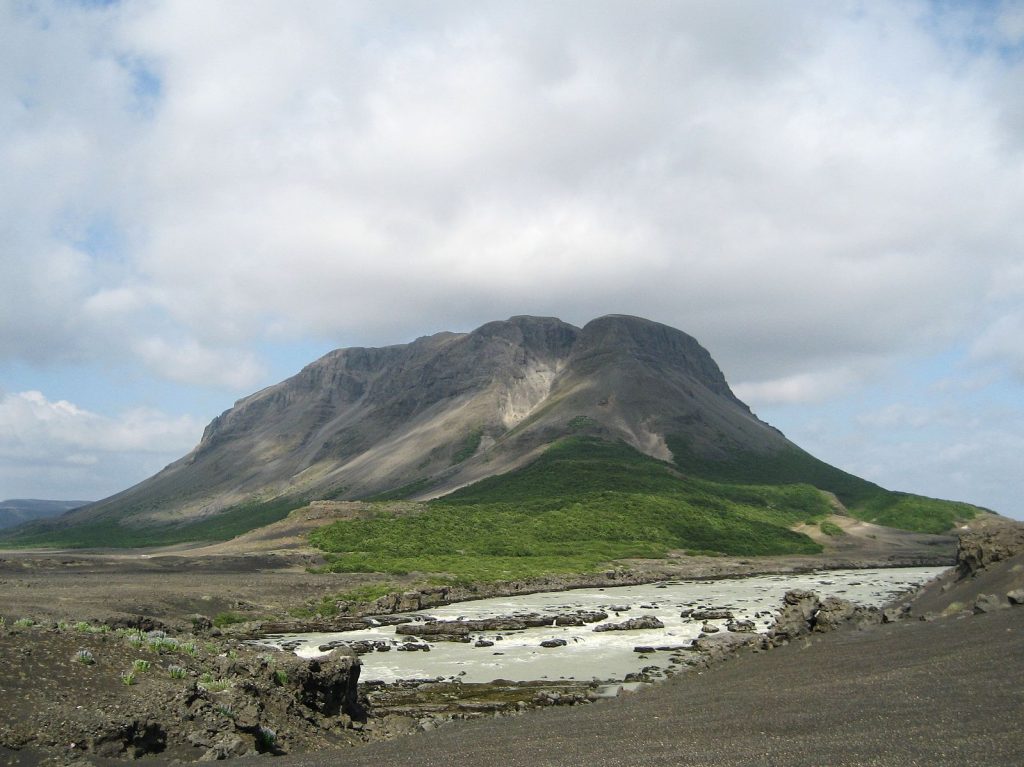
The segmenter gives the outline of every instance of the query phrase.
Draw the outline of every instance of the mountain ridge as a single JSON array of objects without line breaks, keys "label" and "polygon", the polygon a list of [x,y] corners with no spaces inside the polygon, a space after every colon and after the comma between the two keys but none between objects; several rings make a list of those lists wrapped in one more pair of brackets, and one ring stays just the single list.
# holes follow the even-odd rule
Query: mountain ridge
[{"label": "mountain ridge", "polygon": [[[700,477],[732,469],[757,475],[760,483],[807,482],[822,477],[822,490],[849,488],[848,498],[866,502],[887,491],[817,461],[756,415],[735,395],[711,354],[692,336],[666,325],[630,315],[605,315],[578,327],[555,318],[519,315],[463,333],[439,332],[407,343],[377,348],[355,347],[331,351],[287,379],[241,399],[210,422],[195,449],[142,483],[63,517],[57,525],[99,524],[140,531],[194,526],[196,533],[223,535],[275,520],[305,500],[434,499],[484,479],[523,469],[547,448],[570,435],[616,443]],[[765,465],[779,468],[778,482],[761,470]]]}]

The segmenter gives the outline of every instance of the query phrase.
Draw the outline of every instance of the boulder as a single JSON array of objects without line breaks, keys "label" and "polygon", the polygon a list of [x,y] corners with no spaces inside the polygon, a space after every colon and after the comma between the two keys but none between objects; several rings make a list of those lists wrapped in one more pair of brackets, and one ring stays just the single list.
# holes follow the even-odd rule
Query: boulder
[{"label": "boulder", "polygon": [[1006,597],[1010,605],[1024,605],[1024,589],[1015,589],[1007,592]]},{"label": "boulder", "polygon": [[700,609],[691,611],[689,618],[696,620],[709,620],[732,619],[734,614],[728,609],[711,608],[713,609]]},{"label": "boulder", "polygon": [[348,648],[333,649],[328,655],[319,658],[305,659],[294,656],[277,659],[273,671],[275,678],[285,678],[287,685],[295,690],[295,697],[302,705],[324,716],[336,716],[343,713],[354,720],[365,721],[366,713],[358,700],[358,681],[361,668],[357,655]]},{"label": "boulder", "polygon": [[1009,558],[1024,551],[1024,526],[1007,524],[988,529],[966,533],[960,537],[957,552],[957,563],[959,578],[969,577],[992,564]]},{"label": "boulder", "polygon": [[540,644],[541,647],[550,648],[562,647],[567,645],[566,639],[556,638],[549,639],[543,640]]},{"label": "boulder", "polygon": [[1009,607],[1009,604],[998,596],[991,594],[981,594],[975,600],[973,606],[973,613],[978,614],[992,612]]},{"label": "boulder", "polygon": [[756,631],[756,624],[750,620],[730,620],[726,627],[729,632],[738,633],[750,633]]},{"label": "boulder", "polygon": [[654,629],[665,628],[664,623],[660,621],[657,617],[649,615],[645,615],[619,623],[601,624],[593,628],[593,632],[619,631],[642,629]]},{"label": "boulder", "polygon": [[856,606],[847,600],[836,597],[828,597],[820,603],[819,608],[814,617],[813,628],[814,632],[825,632],[834,630],[853,619],[856,613]]}]

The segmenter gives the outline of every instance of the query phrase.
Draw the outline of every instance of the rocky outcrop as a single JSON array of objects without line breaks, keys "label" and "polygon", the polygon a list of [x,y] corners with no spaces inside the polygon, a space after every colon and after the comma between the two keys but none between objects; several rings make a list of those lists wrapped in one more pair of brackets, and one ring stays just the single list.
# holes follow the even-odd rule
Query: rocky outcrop
[{"label": "rocky outcrop", "polygon": [[803,590],[791,590],[785,594],[783,607],[773,627],[766,636],[766,641],[772,645],[779,645],[814,632],[828,632],[850,624],[866,625],[882,622],[882,612],[876,608],[860,606],[838,597],[830,597],[823,599],[815,592]]},{"label": "rocky outcrop", "polygon": [[996,563],[1007,559],[1024,551],[1024,525],[1007,523],[976,531],[969,532],[960,536],[957,553],[957,567],[959,578],[973,577],[980,571]]},{"label": "rocky outcrop", "polygon": [[358,700],[358,684],[360,666],[356,653],[344,648],[338,648],[331,651],[328,655],[312,659],[305,659],[294,656],[285,656],[277,659],[273,675],[274,683],[291,688],[294,692],[296,700],[305,707],[325,717],[331,717],[343,714],[354,720],[364,720],[367,714]]}]

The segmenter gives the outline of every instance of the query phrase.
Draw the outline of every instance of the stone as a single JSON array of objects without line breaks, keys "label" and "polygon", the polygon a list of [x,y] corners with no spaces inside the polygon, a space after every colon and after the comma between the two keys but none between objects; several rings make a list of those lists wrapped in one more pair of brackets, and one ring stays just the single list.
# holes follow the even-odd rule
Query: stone
[{"label": "stone", "polygon": [[1011,605],[1024,605],[1024,589],[1015,589],[1007,592],[1006,596],[1008,601]]},{"label": "stone", "polygon": [[975,575],[979,571],[996,562],[1010,558],[1024,550],[1024,526],[1016,525],[1004,525],[991,529],[969,532],[960,536],[957,554],[957,564],[959,576],[963,578]]},{"label": "stone", "polygon": [[556,638],[549,639],[543,640],[540,644],[541,647],[550,648],[562,647],[567,645],[566,639]]},{"label": "stone", "polygon": [[627,620],[621,623],[614,624],[602,624],[594,627],[593,631],[598,632],[664,628],[664,623],[660,621],[656,616],[647,615]]},{"label": "stone", "polygon": [[883,623],[893,623],[908,617],[910,613],[910,605],[902,605],[900,606],[892,606],[884,608],[881,614]]},{"label": "stone", "polygon": [[991,594],[981,594],[975,600],[973,606],[973,610],[975,614],[988,613],[1007,608],[1009,605],[998,596]]},{"label": "stone", "polygon": [[728,631],[736,633],[747,633],[754,632],[756,628],[756,624],[750,620],[731,620],[726,627]]},{"label": "stone", "polygon": [[218,761],[245,755],[250,752],[250,747],[242,738],[234,734],[223,734],[217,738],[205,753],[197,760],[203,762],[214,761]]},{"label": "stone", "polygon": [[726,609],[712,608],[714,609],[707,609],[693,610],[689,617],[695,620],[708,620],[733,619],[733,613]]},{"label": "stone", "polygon": [[845,623],[849,622],[856,614],[856,606],[847,600],[836,597],[829,597],[821,602],[818,610],[814,616],[813,625],[813,632],[825,632],[834,630]]}]

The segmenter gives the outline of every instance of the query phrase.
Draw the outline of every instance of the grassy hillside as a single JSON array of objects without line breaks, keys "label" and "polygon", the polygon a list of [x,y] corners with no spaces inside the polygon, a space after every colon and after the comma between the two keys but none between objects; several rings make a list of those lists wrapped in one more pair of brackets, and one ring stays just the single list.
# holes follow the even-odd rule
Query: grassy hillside
[{"label": "grassy hillside", "polygon": [[521,470],[490,478],[426,505],[421,513],[401,516],[385,514],[370,520],[340,521],[312,533],[311,542],[332,554],[331,571],[440,572],[469,580],[509,579],[554,572],[577,572],[597,569],[611,560],[632,557],[662,557],[670,549],[743,555],[818,552],[821,546],[787,528],[798,522],[822,519],[831,511],[825,497],[809,485],[757,486],[682,479],[671,466],[646,456],[621,443],[616,444],[590,439],[568,438],[549,448],[538,460]]},{"label": "grassy hillside", "polygon": [[[795,448],[768,456],[737,453],[727,460],[712,461],[696,457],[681,439],[668,439],[676,463],[659,462],[623,444],[572,436],[552,446],[537,460],[520,470],[486,479],[424,506],[421,513],[337,523],[316,533],[312,541],[333,556],[331,568],[338,571],[441,572],[468,580],[519,578],[538,574],[593,570],[612,560],[631,557],[659,557],[673,549],[741,555],[809,553],[821,550],[812,540],[788,529],[800,521],[819,521],[831,511],[820,489],[833,492],[856,517],[889,526],[925,532],[942,532],[978,511],[973,506],[889,491],[830,466]],[[108,518],[73,527],[45,521],[0,536],[0,546],[22,546],[123,548],[226,539],[281,519],[307,500],[291,497],[243,504],[193,524],[162,527],[130,527]],[[401,497],[419,489],[415,482],[373,500]]]},{"label": "grassy hillside", "polygon": [[969,504],[936,499],[905,493],[888,491],[875,484],[840,470],[795,447],[766,456],[738,451],[725,460],[712,460],[700,457],[690,450],[685,438],[669,437],[667,442],[675,460],[675,465],[685,474],[721,482],[781,485],[792,483],[806,483],[835,494],[853,516],[862,520],[900,529],[937,534],[947,531],[960,521],[973,518],[980,509]]},{"label": "grassy hillside", "polygon": [[15,531],[4,531],[0,536],[0,547],[109,548],[130,548],[168,545],[187,542],[227,540],[248,531],[282,519],[291,511],[305,504],[305,499],[286,497],[264,502],[255,501],[238,505],[216,515],[191,524],[162,527],[132,527],[120,524],[117,519],[102,519],[72,527],[66,527],[54,522],[39,522],[24,526]]}]

